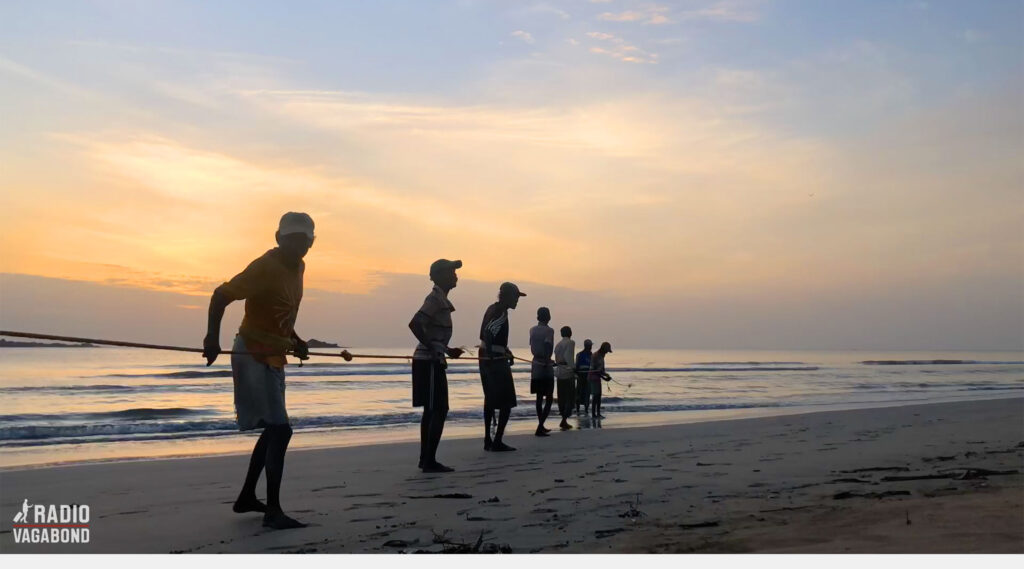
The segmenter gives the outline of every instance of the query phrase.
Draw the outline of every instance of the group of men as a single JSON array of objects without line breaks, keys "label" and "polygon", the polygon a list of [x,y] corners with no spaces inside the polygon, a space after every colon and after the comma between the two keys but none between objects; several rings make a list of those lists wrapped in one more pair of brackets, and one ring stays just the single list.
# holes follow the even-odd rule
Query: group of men
[{"label": "group of men", "polygon": [[603,342],[597,353],[593,353],[593,342],[589,339],[585,340],[583,350],[576,354],[571,326],[562,326],[560,330],[561,339],[558,344],[554,345],[554,331],[549,324],[551,317],[550,308],[540,307],[537,312],[538,324],[531,328],[529,335],[530,345],[533,358],[531,364],[531,393],[536,395],[538,425],[534,436],[545,437],[552,430],[545,427],[545,422],[550,413],[554,397],[557,392],[558,410],[561,418],[560,429],[564,431],[573,428],[567,420],[574,413],[579,414],[580,406],[584,407],[585,414],[589,413],[593,402],[592,419],[597,420],[603,418],[601,412],[601,380],[611,378],[605,371],[604,362],[605,354],[613,352],[610,343]]},{"label": "group of men", "polygon": [[[463,266],[460,260],[439,259],[431,265],[429,275],[434,285],[408,326],[419,342],[414,353],[412,367],[412,405],[424,408],[421,423],[421,446],[418,466],[425,472],[450,472],[454,470],[438,462],[436,456],[448,411],[447,358],[460,358],[464,351],[448,346],[453,333],[451,314],[455,309],[447,296],[459,281],[455,271]],[[592,352],[592,341],[586,340],[583,350],[574,358],[575,345],[570,326],[561,328],[562,340],[555,347],[550,310],[542,306],[537,312],[538,324],[530,330],[529,339],[533,358],[531,364],[531,394],[535,394],[538,423],[535,436],[549,436],[550,429],[544,427],[552,406],[557,376],[559,411],[562,431],[571,429],[568,419],[582,403],[589,412],[592,403],[594,420],[601,418],[601,380],[609,378],[604,367],[605,354],[612,352],[611,344],[604,342],[596,353]],[[509,333],[508,311],[517,307],[520,298],[526,296],[514,283],[506,282],[499,287],[498,299],[485,310],[480,329],[479,367],[484,396],[484,451],[495,452],[515,451],[503,439],[512,408],[518,405],[512,373],[515,356],[508,347]]]},{"label": "group of men", "polygon": [[[236,415],[240,430],[263,429],[252,451],[245,480],[233,507],[234,512],[263,512],[263,525],[276,529],[300,528],[306,525],[285,514],[279,501],[285,454],[293,432],[285,406],[285,365],[288,352],[301,360],[308,358],[308,344],[293,330],[303,292],[304,259],[315,239],[313,219],[305,213],[290,212],[282,216],[275,237],[278,245],[249,264],[243,271],[217,288],[211,297],[203,354],[210,366],[222,351],[219,342],[221,324],[226,307],[235,300],[245,300],[245,315],[232,346],[231,364]],[[456,272],[463,262],[440,259],[430,266],[430,278],[435,284],[408,326],[419,343],[412,357],[412,400],[414,407],[423,407],[419,467],[425,472],[452,472],[435,458],[448,412],[447,358],[461,358],[463,349],[448,347],[453,332],[451,314],[455,310],[447,295],[458,283]],[[594,419],[601,418],[601,381],[609,379],[604,367],[604,356],[613,350],[607,341],[593,354],[591,341],[586,339],[583,350],[573,358],[575,348],[570,327],[561,327],[561,341],[555,346],[548,308],[538,309],[538,325],[531,329],[531,392],[537,396],[538,436],[549,436],[544,423],[550,412],[556,381],[562,430],[572,429],[567,420],[572,410],[590,406]],[[504,452],[516,450],[504,442],[505,428],[517,399],[512,375],[513,353],[508,347],[509,331],[508,310],[517,308],[520,297],[526,296],[514,283],[501,284],[497,301],[487,308],[480,329],[479,367],[484,396],[485,451]],[[267,503],[258,500],[255,491],[260,475],[266,472]],[[341,353],[346,360],[352,359],[347,351]]]}]

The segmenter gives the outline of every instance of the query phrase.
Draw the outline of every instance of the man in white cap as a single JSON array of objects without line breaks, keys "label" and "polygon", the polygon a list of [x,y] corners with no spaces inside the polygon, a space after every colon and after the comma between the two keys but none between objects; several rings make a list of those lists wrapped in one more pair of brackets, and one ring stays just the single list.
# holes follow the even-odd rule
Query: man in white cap
[{"label": "man in white cap", "polygon": [[415,350],[412,363],[412,403],[414,407],[423,407],[419,467],[424,472],[437,473],[450,472],[455,470],[436,461],[436,454],[449,408],[446,357],[458,358],[463,354],[462,349],[448,347],[453,331],[451,314],[455,309],[447,295],[456,286],[458,278],[455,271],[463,266],[461,260],[440,259],[431,264],[429,274],[434,286],[408,325],[410,329],[419,342]]},{"label": "man in white cap", "polygon": [[[291,352],[300,359],[308,359],[308,345],[296,334],[294,327],[303,291],[304,257],[314,241],[314,222],[306,213],[288,212],[281,219],[275,237],[278,245],[252,262],[240,273],[214,291],[210,303],[207,334],[204,340],[204,356],[209,367],[221,352],[219,341],[221,323],[226,306],[236,300],[245,300],[245,315],[233,344],[231,362],[234,386],[234,400],[238,425],[241,431],[263,428],[262,432],[254,447],[245,481],[233,508],[235,512],[263,512],[263,526],[279,529],[299,528],[306,525],[285,514],[279,502],[285,455],[292,433],[285,405],[285,354]],[[267,504],[258,501],[255,491],[260,474],[265,469],[267,480]]]}]

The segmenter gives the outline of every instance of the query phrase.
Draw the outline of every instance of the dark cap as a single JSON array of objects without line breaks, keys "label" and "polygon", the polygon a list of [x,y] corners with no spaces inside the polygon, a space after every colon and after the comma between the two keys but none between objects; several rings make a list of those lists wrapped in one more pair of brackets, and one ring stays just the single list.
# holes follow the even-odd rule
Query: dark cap
[{"label": "dark cap", "polygon": [[519,290],[518,286],[510,282],[505,282],[500,285],[499,294],[502,295],[506,294],[520,296],[518,297],[523,297],[528,296]]},{"label": "dark cap", "polygon": [[608,342],[603,342],[601,345],[600,350],[604,350],[605,352],[610,353],[612,352],[612,348],[610,343]]},{"label": "dark cap", "polygon": [[439,259],[431,264],[429,274],[431,277],[449,270],[453,270],[461,268],[463,264],[461,260],[452,261],[445,259]]},{"label": "dark cap", "polygon": [[591,339],[585,339],[584,344],[585,347],[592,347],[593,343]]}]

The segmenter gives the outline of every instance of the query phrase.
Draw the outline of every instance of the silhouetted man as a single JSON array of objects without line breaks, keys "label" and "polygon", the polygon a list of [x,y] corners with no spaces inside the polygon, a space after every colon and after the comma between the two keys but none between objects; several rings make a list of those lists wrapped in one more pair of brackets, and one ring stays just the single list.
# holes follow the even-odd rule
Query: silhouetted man
[{"label": "silhouetted man", "polygon": [[572,414],[576,400],[575,378],[576,374],[574,364],[575,342],[571,339],[572,331],[569,326],[563,326],[560,330],[561,339],[554,349],[555,372],[557,387],[558,409],[561,417],[560,430],[572,430],[572,426],[568,422],[568,417]]},{"label": "silhouetted man", "polygon": [[592,419],[602,419],[605,417],[601,413],[602,381],[610,378],[606,372],[605,363],[605,355],[612,352],[612,348],[609,342],[603,342],[598,350],[593,356],[590,367],[588,378],[593,399],[592,406]]},{"label": "silhouetted man", "polygon": [[531,393],[536,395],[536,408],[538,420],[538,426],[535,432],[535,436],[549,436],[549,431],[544,424],[550,412],[554,388],[554,374],[553,363],[551,359],[554,347],[554,331],[548,324],[551,318],[550,310],[546,307],[540,307],[537,312],[538,324],[530,329],[529,334],[530,347],[533,357],[531,364]]},{"label": "silhouetted man", "polygon": [[592,356],[592,348],[593,342],[589,339],[584,340],[584,348],[576,356],[576,369],[577,389],[576,412],[578,415],[581,403],[584,407],[584,415],[588,414],[590,410],[590,387],[588,379]]},{"label": "silhouetted man", "polygon": [[[233,508],[235,512],[264,512],[263,525],[276,529],[300,528],[306,525],[284,514],[279,501],[285,454],[293,431],[285,407],[285,354],[291,350],[298,359],[308,359],[308,346],[293,330],[303,292],[304,258],[314,240],[314,223],[308,214],[290,212],[282,216],[275,237],[278,245],[248,265],[245,270],[217,288],[211,298],[203,353],[209,367],[221,352],[219,341],[221,323],[226,306],[236,300],[245,300],[245,315],[233,344],[231,362],[237,423],[241,431],[264,428],[253,450],[245,481]],[[260,475],[265,469],[267,478],[267,505],[258,500],[254,491]]]},{"label": "silhouetted man", "polygon": [[[516,450],[503,442],[503,436],[512,408],[517,406],[517,401],[511,367],[514,357],[507,345],[509,336],[508,310],[516,308],[520,297],[525,296],[515,284],[507,282],[500,285],[498,301],[488,307],[483,318],[480,332],[481,348],[479,354],[479,365],[484,394],[485,450],[499,452]],[[496,409],[499,413],[496,430],[492,441],[491,430]]]},{"label": "silhouetted man", "polygon": [[463,354],[461,349],[447,347],[453,333],[451,313],[455,310],[447,296],[458,280],[455,270],[462,267],[462,262],[439,259],[430,266],[429,274],[434,287],[408,325],[410,329],[419,342],[415,350],[412,363],[412,403],[414,407],[424,407],[421,423],[421,440],[419,466],[423,472],[450,472],[455,470],[436,461],[436,453],[442,434],[449,407],[446,357],[458,358]]}]

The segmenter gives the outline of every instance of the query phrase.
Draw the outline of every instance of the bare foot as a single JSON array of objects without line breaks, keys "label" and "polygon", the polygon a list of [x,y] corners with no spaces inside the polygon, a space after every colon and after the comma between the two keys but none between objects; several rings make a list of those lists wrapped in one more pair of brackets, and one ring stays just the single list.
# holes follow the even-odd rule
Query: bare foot
[{"label": "bare foot", "polygon": [[256,512],[266,512],[267,508],[265,504],[260,501],[254,495],[245,497],[241,496],[237,499],[233,506],[233,511],[237,513]]},{"label": "bare foot", "polygon": [[264,517],[263,522],[263,526],[278,530],[287,529],[293,529],[306,527],[307,525],[288,516],[281,511],[275,512],[267,512]]},{"label": "bare foot", "polygon": [[436,461],[432,463],[424,465],[422,468],[422,472],[427,473],[440,473],[453,472],[455,469],[444,465]]}]

